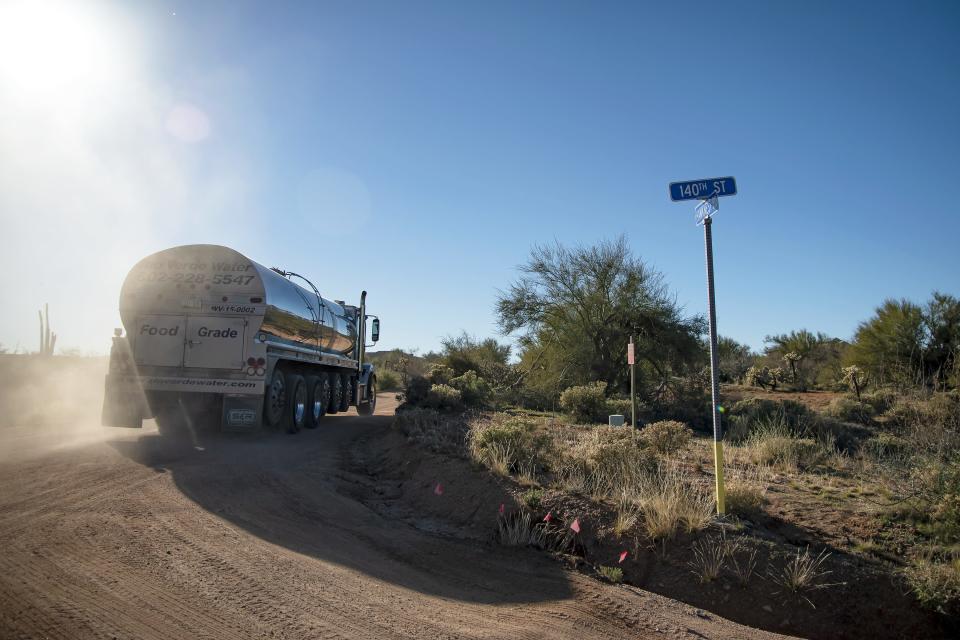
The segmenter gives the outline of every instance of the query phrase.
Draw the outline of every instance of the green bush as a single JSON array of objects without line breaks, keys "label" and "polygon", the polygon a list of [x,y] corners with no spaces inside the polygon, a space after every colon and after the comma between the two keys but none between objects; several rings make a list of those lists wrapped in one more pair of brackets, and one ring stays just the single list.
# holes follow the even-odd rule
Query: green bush
[{"label": "green bush", "polygon": [[585,385],[569,387],[560,395],[560,404],[563,410],[576,421],[582,423],[589,423],[606,422],[605,412],[607,408],[606,389],[608,383],[597,381]]},{"label": "green bush", "polygon": [[537,488],[530,488],[521,495],[521,499],[526,506],[532,509],[537,509],[541,505],[544,493],[543,489]]},{"label": "green bush", "polygon": [[463,403],[469,407],[481,407],[486,406],[489,401],[491,394],[491,388],[489,384],[474,371],[468,371],[460,376],[450,379],[449,385],[454,388],[460,391]]},{"label": "green bush", "polygon": [[853,399],[844,397],[839,397],[832,400],[826,410],[827,415],[842,421],[863,424],[871,424],[876,411],[873,405],[866,402],[859,402]]},{"label": "green bush", "polygon": [[454,376],[454,372],[452,368],[442,364],[435,364],[431,369],[427,376],[427,377],[431,384],[436,385],[448,385]]},{"label": "green bush", "polygon": [[442,384],[433,384],[431,387],[424,405],[430,408],[436,409],[440,411],[455,411],[463,408],[463,401],[460,391],[448,385]]},{"label": "green bush", "polygon": [[[604,412],[608,418],[609,415],[623,415],[625,418],[626,424],[630,424],[631,419],[632,405],[631,400],[627,398],[610,398],[606,400],[606,407]],[[638,402],[638,411],[639,413],[640,406]]]},{"label": "green bush", "polygon": [[647,425],[642,429],[641,437],[655,452],[666,455],[684,449],[691,441],[693,434],[692,430],[683,423],[676,421],[659,421]]}]

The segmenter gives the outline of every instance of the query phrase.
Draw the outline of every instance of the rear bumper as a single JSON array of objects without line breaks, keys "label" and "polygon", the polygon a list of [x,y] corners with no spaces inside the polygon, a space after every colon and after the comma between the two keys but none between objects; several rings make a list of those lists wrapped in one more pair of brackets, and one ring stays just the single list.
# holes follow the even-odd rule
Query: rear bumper
[{"label": "rear bumper", "polygon": [[262,395],[264,391],[264,379],[209,378],[188,376],[150,375],[129,376],[114,376],[117,380],[117,384],[131,389],[135,388],[144,392],[157,391],[164,391],[229,394],[234,395]]}]

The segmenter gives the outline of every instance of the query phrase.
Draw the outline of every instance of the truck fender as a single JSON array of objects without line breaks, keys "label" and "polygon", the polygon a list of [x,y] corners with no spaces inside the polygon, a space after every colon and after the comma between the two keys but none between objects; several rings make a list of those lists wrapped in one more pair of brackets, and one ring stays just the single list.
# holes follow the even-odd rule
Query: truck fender
[{"label": "truck fender", "polygon": [[357,402],[359,403],[367,399],[367,394],[368,384],[371,377],[375,377],[375,369],[373,364],[365,363],[362,366],[358,379],[358,391]]}]

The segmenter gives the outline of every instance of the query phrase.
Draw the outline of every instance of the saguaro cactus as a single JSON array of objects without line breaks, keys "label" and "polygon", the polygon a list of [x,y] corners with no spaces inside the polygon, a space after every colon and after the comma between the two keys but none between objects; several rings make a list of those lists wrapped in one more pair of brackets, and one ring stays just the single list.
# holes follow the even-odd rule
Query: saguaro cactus
[{"label": "saguaro cactus", "polygon": [[52,356],[54,351],[57,335],[50,330],[49,315],[49,304],[44,304],[44,310],[38,312],[40,324],[40,356]]}]

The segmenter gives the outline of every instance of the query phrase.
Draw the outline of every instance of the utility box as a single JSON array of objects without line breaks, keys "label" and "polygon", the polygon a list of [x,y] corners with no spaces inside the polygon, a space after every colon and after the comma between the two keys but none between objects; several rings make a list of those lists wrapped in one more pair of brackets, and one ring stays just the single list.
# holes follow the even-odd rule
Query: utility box
[{"label": "utility box", "polygon": [[609,426],[619,427],[624,426],[625,422],[625,416],[617,414],[618,415],[608,415],[608,421]]}]

